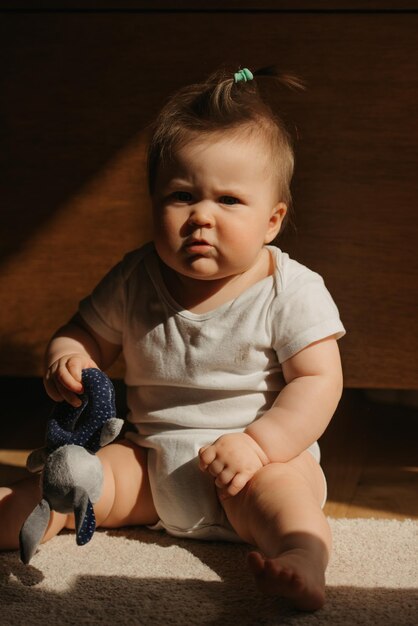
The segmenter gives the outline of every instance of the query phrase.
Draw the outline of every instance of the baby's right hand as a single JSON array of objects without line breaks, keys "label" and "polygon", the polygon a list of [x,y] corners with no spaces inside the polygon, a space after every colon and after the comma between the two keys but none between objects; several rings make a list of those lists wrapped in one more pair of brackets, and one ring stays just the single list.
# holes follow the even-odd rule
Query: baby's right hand
[{"label": "baby's right hand", "polygon": [[86,368],[97,368],[96,363],[87,355],[80,353],[73,353],[62,357],[50,365],[44,377],[44,386],[49,396],[55,401],[60,402],[64,400],[75,407],[79,407],[81,402],[77,394],[83,393],[82,376],[82,370]]}]

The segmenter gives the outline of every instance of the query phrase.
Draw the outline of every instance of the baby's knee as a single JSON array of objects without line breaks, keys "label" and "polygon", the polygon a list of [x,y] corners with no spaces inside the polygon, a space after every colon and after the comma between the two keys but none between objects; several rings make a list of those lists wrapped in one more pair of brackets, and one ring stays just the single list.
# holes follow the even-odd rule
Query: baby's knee
[{"label": "baby's knee", "polygon": [[249,489],[255,491],[264,490],[272,484],[270,483],[276,483],[283,480],[284,477],[288,475],[289,469],[286,463],[282,463],[274,462],[275,463],[270,463],[264,466],[257,471],[252,478],[249,484]]},{"label": "baby's knee", "polygon": [[295,458],[288,462],[282,463],[277,462],[271,463],[261,468],[253,477],[248,485],[248,498],[252,500],[263,500],[271,498],[283,498],[289,496],[306,498],[311,497],[322,502],[324,498],[324,477],[319,465],[309,452],[304,452],[300,456]]},{"label": "baby's knee", "polygon": [[280,498],[288,491],[296,488],[300,478],[287,463],[279,463],[273,462],[263,467],[258,470],[247,484],[245,490],[245,497],[248,506],[258,508],[263,506],[263,502],[268,501],[272,498]]}]

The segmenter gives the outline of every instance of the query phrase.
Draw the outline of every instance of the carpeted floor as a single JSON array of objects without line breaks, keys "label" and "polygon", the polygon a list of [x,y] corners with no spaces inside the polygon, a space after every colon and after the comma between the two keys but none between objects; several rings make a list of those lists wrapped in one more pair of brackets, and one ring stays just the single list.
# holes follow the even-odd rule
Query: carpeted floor
[{"label": "carpeted floor", "polygon": [[255,590],[244,561],[249,546],[224,543],[208,543],[174,539],[164,534],[142,529],[124,529],[120,531],[98,531],[89,545],[78,548],[71,533],[62,534],[40,548],[28,567],[20,563],[17,552],[0,554],[0,626],[73,624],[204,625],[328,625],[418,626],[418,521],[374,520],[368,519],[330,520],[334,536],[334,555],[328,570],[328,594],[326,607],[313,615],[295,612],[282,600],[264,596]]}]

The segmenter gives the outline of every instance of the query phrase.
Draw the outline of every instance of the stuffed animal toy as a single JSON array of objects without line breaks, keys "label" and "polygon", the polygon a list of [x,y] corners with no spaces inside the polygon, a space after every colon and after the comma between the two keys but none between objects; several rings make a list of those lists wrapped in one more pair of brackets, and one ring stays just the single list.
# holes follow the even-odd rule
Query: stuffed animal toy
[{"label": "stuffed animal toy", "polygon": [[123,420],[116,418],[115,395],[113,386],[107,375],[95,368],[82,370],[82,381],[84,393],[79,396],[82,402],[81,406],[76,408],[65,402],[58,403],[47,425],[46,444],[44,448],[36,450],[28,457],[27,468],[33,472],[43,470],[42,481],[42,499],[25,521],[20,532],[20,555],[23,563],[28,564],[36,550],[48,526],[51,509],[66,514],[74,512],[76,525],[76,540],[78,545],[84,545],[90,541],[94,533],[96,525],[93,504],[100,498],[103,482],[103,474],[102,465],[95,453],[116,438],[122,428]]}]

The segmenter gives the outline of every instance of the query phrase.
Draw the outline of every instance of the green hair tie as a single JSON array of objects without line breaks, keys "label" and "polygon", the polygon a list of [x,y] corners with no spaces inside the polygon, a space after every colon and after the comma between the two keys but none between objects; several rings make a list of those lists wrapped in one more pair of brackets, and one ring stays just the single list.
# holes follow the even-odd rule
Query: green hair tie
[{"label": "green hair tie", "polygon": [[245,82],[253,80],[254,77],[251,71],[247,68],[243,68],[236,73],[234,75],[234,82],[237,83],[242,81]]}]

